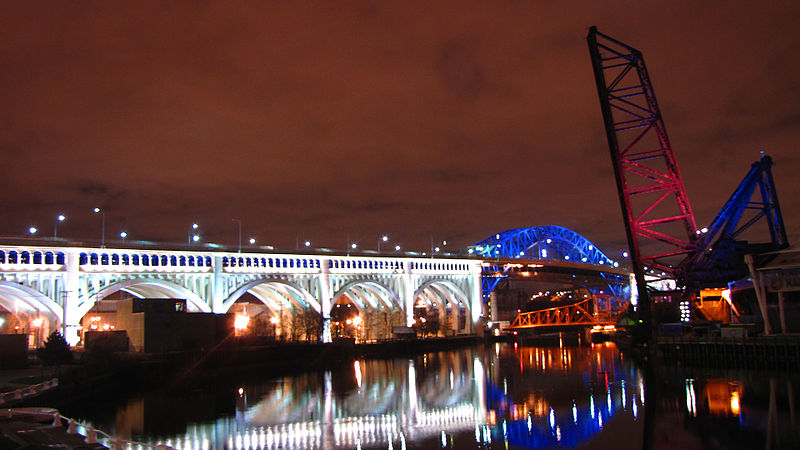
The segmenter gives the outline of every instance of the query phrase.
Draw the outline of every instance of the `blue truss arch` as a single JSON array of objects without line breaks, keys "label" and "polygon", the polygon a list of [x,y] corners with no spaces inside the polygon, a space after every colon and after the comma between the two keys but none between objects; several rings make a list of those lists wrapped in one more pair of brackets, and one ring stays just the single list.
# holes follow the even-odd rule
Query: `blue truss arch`
[{"label": "blue truss arch", "polygon": [[507,230],[496,234],[467,248],[469,253],[478,255],[488,258],[515,258],[536,259],[546,261],[562,261],[598,265],[610,267],[618,267],[619,263],[612,260],[587,239],[575,232],[563,227],[551,225]]}]

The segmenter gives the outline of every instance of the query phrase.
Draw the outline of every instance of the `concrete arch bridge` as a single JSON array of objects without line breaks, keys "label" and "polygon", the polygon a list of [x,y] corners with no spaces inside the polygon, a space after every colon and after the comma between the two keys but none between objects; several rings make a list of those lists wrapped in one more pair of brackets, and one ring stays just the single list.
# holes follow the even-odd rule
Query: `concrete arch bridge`
[{"label": "concrete arch bridge", "polygon": [[321,316],[323,325],[319,337],[326,342],[331,340],[331,312],[336,304],[349,303],[363,318],[365,340],[386,337],[387,327],[369,326],[380,320],[388,321],[388,326],[413,326],[415,307],[431,308],[453,325],[454,333],[472,333],[482,313],[481,294],[481,261],[474,259],[440,259],[225,252],[29,246],[0,246],[0,311],[3,315],[0,332],[19,332],[44,335],[54,330],[61,330],[71,346],[80,342],[81,319],[103,298],[121,291],[139,298],[185,298],[188,310],[221,314],[229,312],[235,303],[247,293],[258,299],[272,317],[292,317],[309,312]]}]

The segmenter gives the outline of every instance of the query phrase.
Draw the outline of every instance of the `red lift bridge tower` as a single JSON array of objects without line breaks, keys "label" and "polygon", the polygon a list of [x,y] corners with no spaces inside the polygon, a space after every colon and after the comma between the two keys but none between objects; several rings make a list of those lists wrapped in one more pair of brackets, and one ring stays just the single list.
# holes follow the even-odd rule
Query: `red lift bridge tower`
[{"label": "red lift bridge tower", "polygon": [[[639,50],[601,33],[593,26],[587,38],[624,220],[632,264],[637,285],[643,336],[651,336],[650,294],[657,291],[662,295],[678,294],[686,299],[700,288],[741,278],[746,273],[742,254],[775,250],[788,246],[770,168],[772,163],[767,155],[756,163],[709,228],[698,230],[642,54]],[[741,239],[740,233],[763,218],[770,230],[770,242],[763,244],[751,244]],[[740,225],[746,210],[756,211]],[[755,201],[751,199],[757,187],[761,198]],[[668,287],[674,279],[672,293]]]}]

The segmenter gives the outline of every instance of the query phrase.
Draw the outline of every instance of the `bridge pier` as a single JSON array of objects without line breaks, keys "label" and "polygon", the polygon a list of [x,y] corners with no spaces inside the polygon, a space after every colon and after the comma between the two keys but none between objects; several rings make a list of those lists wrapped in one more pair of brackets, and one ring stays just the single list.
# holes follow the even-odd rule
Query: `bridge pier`
[{"label": "bridge pier", "polygon": [[320,288],[319,292],[320,298],[321,312],[323,320],[322,329],[322,334],[321,338],[323,343],[328,343],[332,342],[331,329],[331,320],[332,296],[330,282],[330,260],[324,257],[320,262],[320,271],[319,280]]},{"label": "bridge pier", "polygon": [[415,299],[414,297],[415,287],[415,283],[413,282],[412,267],[412,261],[405,261],[403,264],[404,268],[403,289],[403,303],[405,308],[406,318],[406,326],[411,328],[414,324],[414,320],[413,311]]},{"label": "bridge pier", "polygon": [[61,292],[63,313],[61,321],[62,335],[70,346],[74,346],[80,342],[80,322],[81,318],[78,314],[79,290],[78,292],[80,272],[80,258],[78,253],[74,251],[69,251],[66,253],[65,266],[65,283],[64,290]]}]

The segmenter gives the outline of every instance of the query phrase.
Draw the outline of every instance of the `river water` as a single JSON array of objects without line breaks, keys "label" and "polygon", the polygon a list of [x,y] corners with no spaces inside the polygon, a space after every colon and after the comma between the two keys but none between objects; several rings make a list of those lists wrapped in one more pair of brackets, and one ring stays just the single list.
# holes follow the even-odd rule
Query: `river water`
[{"label": "river water", "polygon": [[86,406],[73,406],[62,412],[122,437],[148,443],[162,442],[179,449],[369,449],[451,448],[456,449],[560,448],[637,449],[647,446],[654,448],[800,448],[796,407],[800,405],[794,388],[800,391],[798,374],[654,368],[643,370],[610,343],[575,347],[530,347],[513,344],[492,344],[401,359],[359,360],[334,371],[311,372],[276,378],[257,374],[204,386],[180,386],[119,398],[106,397]]}]

